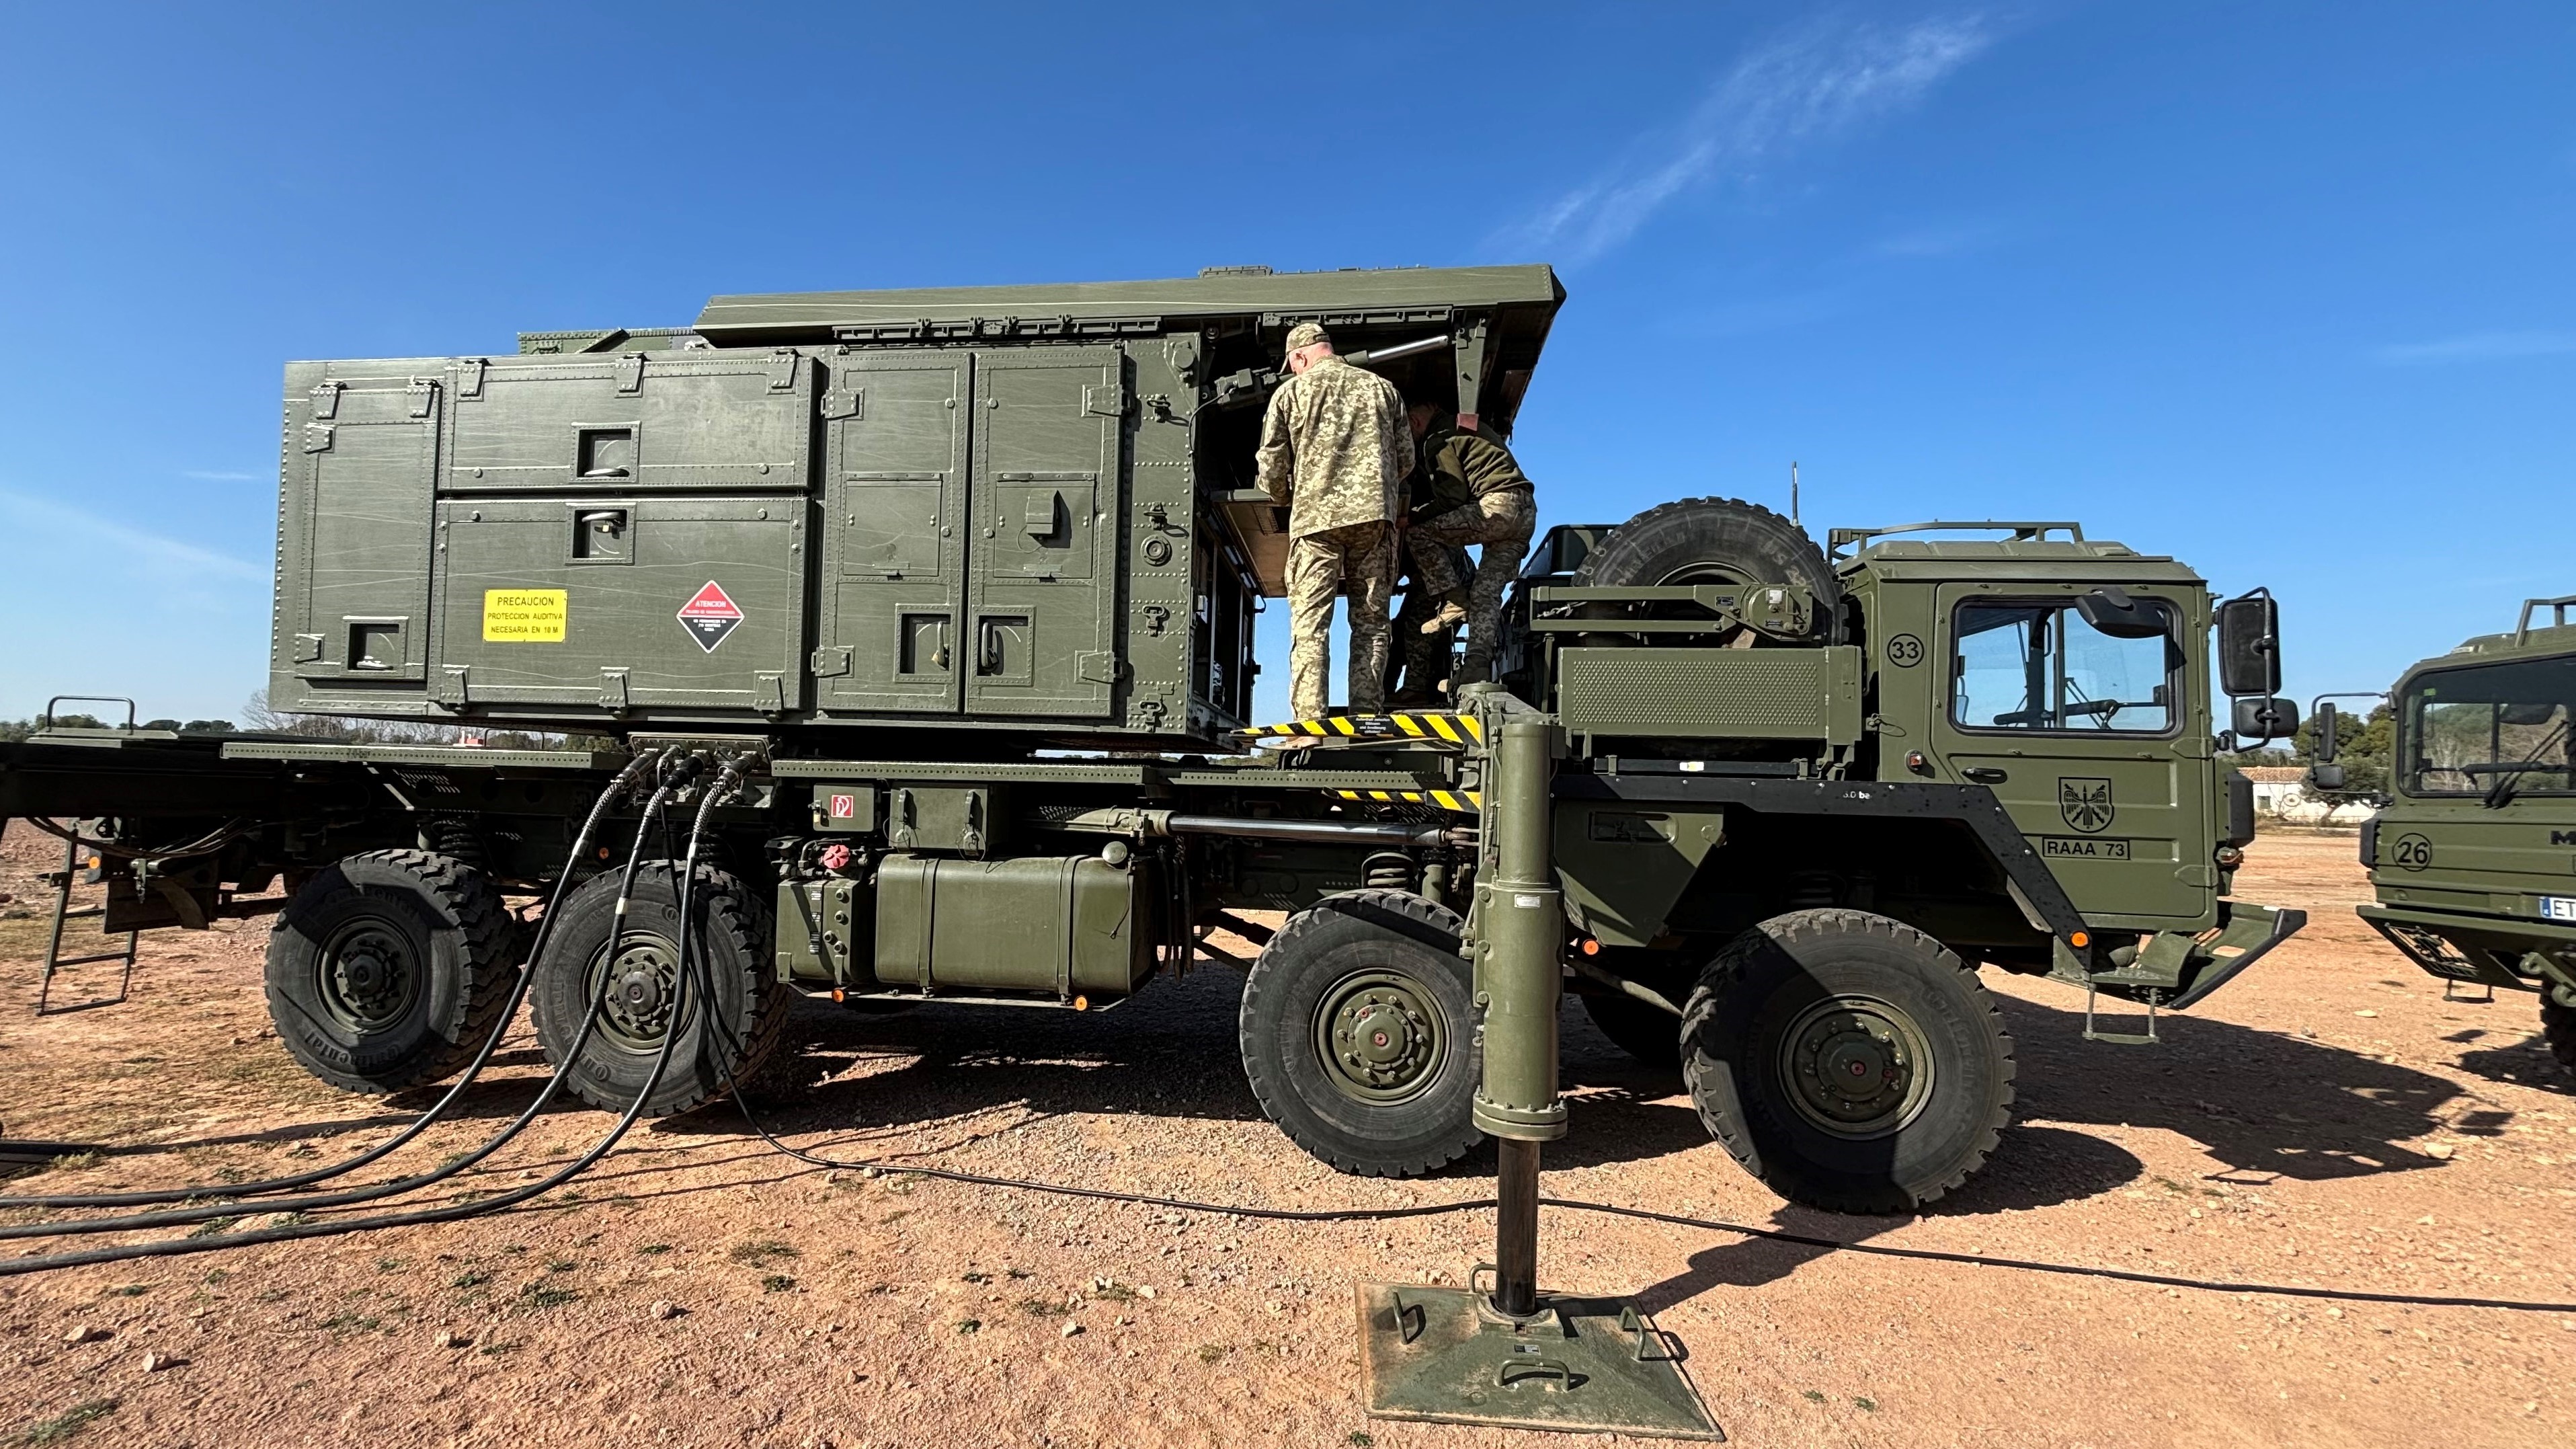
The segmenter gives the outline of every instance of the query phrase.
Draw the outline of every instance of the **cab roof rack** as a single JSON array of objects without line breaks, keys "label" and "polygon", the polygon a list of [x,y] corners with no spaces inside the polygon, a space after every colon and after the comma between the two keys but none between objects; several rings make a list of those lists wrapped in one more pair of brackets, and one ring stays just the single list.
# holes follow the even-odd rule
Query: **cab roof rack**
[{"label": "cab roof rack", "polygon": [[1837,557],[1847,545],[1865,546],[1872,540],[1889,535],[1934,531],[2009,531],[2013,542],[2040,542],[2052,531],[2064,532],[2072,542],[2081,543],[2085,541],[2081,525],[2070,521],[1927,521],[1875,528],[1836,528],[1828,532],[1828,553]]},{"label": "cab roof rack", "polygon": [[2568,610],[2576,605],[2576,594],[2549,598],[2529,598],[2523,603],[2514,641],[2517,645],[2527,642],[2535,612],[2544,608],[2553,610],[2554,622],[2550,627],[2565,627],[2568,623]]}]

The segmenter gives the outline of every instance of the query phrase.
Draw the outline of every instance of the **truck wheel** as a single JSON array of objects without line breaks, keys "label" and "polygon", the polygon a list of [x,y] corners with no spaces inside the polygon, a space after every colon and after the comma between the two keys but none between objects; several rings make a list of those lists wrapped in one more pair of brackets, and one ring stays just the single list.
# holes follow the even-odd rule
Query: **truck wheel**
[{"label": "truck wheel", "polygon": [[1685,1012],[1683,1072],[1705,1125],[1744,1168],[1787,1199],[1834,1212],[1883,1214],[1911,1212],[1962,1183],[1988,1156],[2009,1118],[2014,1070],[2011,1040],[1990,997],[1958,957],[1913,927],[1866,912],[1817,908],[1774,917],[1736,937],[1706,968]]},{"label": "truck wheel", "polygon": [[1800,526],[1759,505],[1725,498],[1693,498],[1664,503],[1640,513],[1613,531],[1577,568],[1572,582],[1578,587],[1622,587],[1709,584],[1791,583],[1804,586],[1816,602],[1815,634],[1823,633],[1839,594],[1838,581],[1822,552]]},{"label": "truck wheel", "polygon": [[2544,988],[2541,997],[2541,1013],[2544,1037],[2551,1051],[2561,1065],[2571,1072],[2576,1072],[2576,1007],[2560,1002],[2556,988]]},{"label": "truck wheel", "polygon": [[[574,890],[539,962],[532,993],[539,1042],[549,1063],[566,1073],[566,1085],[583,1100],[604,1110],[624,1112],[644,1086],[670,1029],[679,980],[677,868],[668,861],[639,866],[622,941],[612,958],[610,941],[621,874],[604,871]],[[682,1036],[644,1111],[655,1118],[687,1112],[755,1074],[778,1043],[787,1015],[788,996],[768,958],[769,920],[743,882],[729,873],[703,866],[697,872],[692,925],[693,955],[707,966],[706,979],[693,978],[676,1026]],[[567,1061],[595,1000],[601,1002],[598,1021],[575,1060]]]},{"label": "truck wheel", "polygon": [[422,850],[385,850],[349,856],[303,881],[273,924],[265,964],[265,992],[273,1024],[288,1052],[312,1075],[346,1091],[388,1093],[447,1077],[462,1067],[501,1024],[518,961],[512,949],[518,931],[498,891],[484,875],[451,858]]},{"label": "truck wheel", "polygon": [[1482,1140],[1470,1113],[1479,1075],[1469,964],[1456,953],[1463,924],[1455,913],[1408,892],[1362,889],[1330,897],[1291,918],[1253,963],[1242,994],[1239,1021],[1241,1054],[1249,1084],[1264,1113],[1303,1149],[1341,1172],[1382,1177],[1415,1177],[1453,1162]]}]

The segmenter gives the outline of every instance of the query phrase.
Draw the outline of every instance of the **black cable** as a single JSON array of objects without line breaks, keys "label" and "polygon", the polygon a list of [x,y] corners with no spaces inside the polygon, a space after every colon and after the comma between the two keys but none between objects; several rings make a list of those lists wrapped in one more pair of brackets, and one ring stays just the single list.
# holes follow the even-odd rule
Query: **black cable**
[{"label": "black cable", "polygon": [[65,829],[42,817],[25,817],[32,826],[55,837],[109,856],[149,863],[209,854],[250,832],[252,827],[247,818],[237,818],[192,842],[157,850],[138,849],[79,835],[76,829]]},{"label": "black cable", "polygon": [[399,1149],[441,1118],[475,1082],[507,1034],[531,986],[537,961],[548,941],[577,863],[607,811],[664,751],[654,747],[638,753],[595,801],[578,833],[523,961],[508,1004],[477,1054],[441,1097],[397,1134],[365,1152],[329,1166],[297,1174],[242,1184],[202,1184],[188,1187],[91,1194],[59,1194],[0,1197],[0,1208],[66,1208],[139,1206],[204,1199],[237,1199],[309,1186],[357,1170]]},{"label": "black cable", "polygon": [[[564,1065],[552,1073],[532,1101],[513,1119],[478,1146],[450,1158],[429,1171],[340,1192],[285,1198],[267,1198],[255,1204],[205,1202],[160,1212],[87,1219],[60,1220],[0,1226],[0,1241],[138,1230],[197,1223],[238,1216],[246,1209],[259,1212],[284,1213],[353,1206],[406,1194],[451,1178],[485,1159],[512,1141],[552,1102],[594,1031],[611,979],[605,972],[593,991],[590,1013],[567,1053]],[[672,786],[659,787],[645,805],[621,886],[620,906],[627,901],[647,840]],[[622,938],[613,932],[607,959],[613,962]]]},{"label": "black cable", "polygon": [[[547,1177],[491,1198],[461,1201],[393,1214],[309,1224],[291,1224],[241,1233],[164,1240],[63,1254],[0,1260],[0,1277],[158,1257],[168,1257],[280,1242],[299,1241],[376,1229],[453,1221],[500,1211],[535,1198],[588,1169],[616,1145],[637,1120],[670,1064],[678,1032],[668,1033],[646,1079],[615,1125],[585,1152]],[[674,985],[674,1017],[686,1007],[688,974],[681,972]],[[601,1007],[595,998],[590,1020],[596,1021]],[[560,1070],[550,1082],[550,1088],[566,1074]]]}]

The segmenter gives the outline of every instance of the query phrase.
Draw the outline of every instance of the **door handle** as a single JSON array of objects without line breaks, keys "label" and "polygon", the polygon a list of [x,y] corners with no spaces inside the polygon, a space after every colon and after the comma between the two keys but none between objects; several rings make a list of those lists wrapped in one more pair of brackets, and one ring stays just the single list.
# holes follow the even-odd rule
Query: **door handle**
[{"label": "door handle", "polygon": [[2004,783],[2008,778],[2008,773],[2001,768],[1980,766],[1963,768],[1960,773],[1968,780],[1989,784]]}]

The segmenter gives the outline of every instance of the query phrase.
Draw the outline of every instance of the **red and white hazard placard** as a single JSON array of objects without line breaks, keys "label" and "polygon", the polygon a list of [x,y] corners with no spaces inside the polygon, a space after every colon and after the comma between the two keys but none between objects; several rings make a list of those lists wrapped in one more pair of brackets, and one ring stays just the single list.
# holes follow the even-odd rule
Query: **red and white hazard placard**
[{"label": "red and white hazard placard", "polygon": [[717,582],[710,580],[678,612],[677,617],[703,651],[712,652],[740,625],[746,615]]}]

